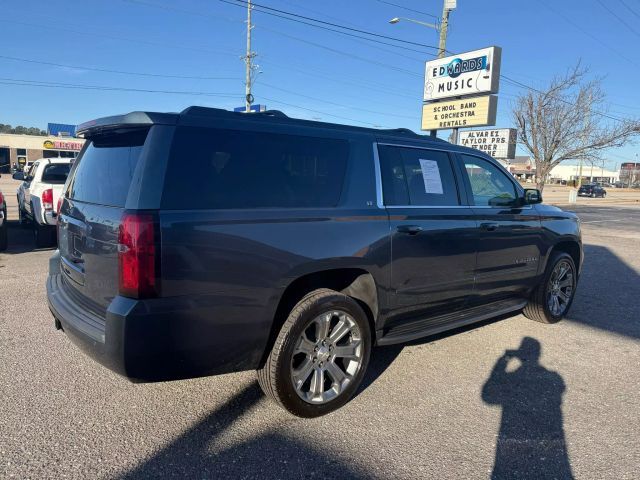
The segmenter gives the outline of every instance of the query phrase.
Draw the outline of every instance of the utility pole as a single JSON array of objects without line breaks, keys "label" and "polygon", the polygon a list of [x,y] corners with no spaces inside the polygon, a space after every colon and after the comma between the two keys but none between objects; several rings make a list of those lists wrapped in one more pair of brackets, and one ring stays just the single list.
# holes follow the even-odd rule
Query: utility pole
[{"label": "utility pole", "polygon": [[244,58],[246,66],[245,79],[245,112],[249,113],[254,99],[252,93],[252,72],[254,68],[253,63],[253,58],[257,55],[251,51],[251,31],[253,28],[251,18],[252,7],[251,0],[247,0],[247,25],[246,54]]},{"label": "utility pole", "polygon": [[[443,0],[443,8],[442,17],[439,30],[438,58],[442,58],[446,56],[446,44],[450,11],[456,7],[456,0]],[[452,134],[452,143],[456,144],[458,136],[458,129],[454,127]],[[437,130],[431,130],[430,135],[432,137],[437,137]]]}]

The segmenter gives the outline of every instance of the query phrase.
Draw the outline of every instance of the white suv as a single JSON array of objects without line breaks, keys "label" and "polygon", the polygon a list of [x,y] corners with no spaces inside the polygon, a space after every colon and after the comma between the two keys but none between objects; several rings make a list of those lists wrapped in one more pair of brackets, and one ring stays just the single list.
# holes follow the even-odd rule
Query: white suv
[{"label": "white suv", "polygon": [[28,221],[32,224],[36,246],[39,248],[55,244],[55,235],[56,215],[55,208],[70,170],[72,159],[60,158],[37,159],[26,173],[19,172],[13,175],[13,179],[24,180],[17,191],[19,220],[22,225]]}]

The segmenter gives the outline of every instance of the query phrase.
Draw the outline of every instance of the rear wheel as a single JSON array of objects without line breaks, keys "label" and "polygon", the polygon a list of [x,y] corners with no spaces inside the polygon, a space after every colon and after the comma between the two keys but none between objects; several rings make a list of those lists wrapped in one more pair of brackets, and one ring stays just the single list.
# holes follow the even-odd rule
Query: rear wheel
[{"label": "rear wheel", "polygon": [[21,208],[19,202],[18,204],[18,222],[21,227],[24,227],[28,222],[27,223],[27,218],[22,208]]},{"label": "rear wheel", "polygon": [[543,323],[555,323],[561,320],[568,311],[574,298],[577,279],[576,267],[571,256],[564,252],[554,252],[549,260],[543,280],[533,292],[528,304],[524,307],[523,314],[528,318]]},{"label": "rear wheel", "polygon": [[606,192],[603,192],[602,194],[602,198],[606,198],[606,194],[607,196]]},{"label": "rear wheel", "polygon": [[264,365],[258,372],[258,380],[265,394],[291,413],[301,417],[317,417],[334,411],[349,401],[362,381],[369,359],[371,347],[371,331],[366,314],[353,298],[332,290],[319,289],[305,296],[293,309],[284,324]]}]

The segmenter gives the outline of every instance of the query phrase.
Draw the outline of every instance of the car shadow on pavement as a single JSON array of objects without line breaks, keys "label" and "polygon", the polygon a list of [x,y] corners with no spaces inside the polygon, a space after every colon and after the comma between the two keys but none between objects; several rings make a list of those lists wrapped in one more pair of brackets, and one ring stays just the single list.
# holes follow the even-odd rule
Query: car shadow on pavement
[{"label": "car shadow on pavement", "polygon": [[579,281],[574,301],[567,316],[567,320],[640,340],[640,275],[622,259],[607,248],[602,246],[589,244],[584,246],[585,260]]},{"label": "car shadow on pavement", "polygon": [[19,254],[34,251],[39,251],[52,250],[56,248],[55,246],[40,249],[36,249],[33,232],[30,225],[22,226],[15,220],[8,220],[8,249],[0,253],[1,254]]},{"label": "car shadow on pavement", "polygon": [[[239,478],[282,479],[286,478],[353,479],[369,478],[366,472],[358,472],[350,465],[331,454],[276,431],[268,431],[245,441],[229,440],[228,445],[217,449],[214,444],[225,444],[223,437],[238,419],[250,413],[259,402],[264,401],[264,396],[257,382],[252,382],[226,402],[143,463],[118,477],[124,480],[155,478],[221,478]],[[291,420],[303,422],[307,420]]]},{"label": "car shadow on pavement", "polygon": [[[539,362],[541,347],[539,340],[529,337],[524,337],[518,350],[507,350],[496,362],[488,379],[482,389],[482,400],[489,405],[498,405],[502,407],[501,423],[497,441],[492,479],[573,479],[564,433],[562,409],[562,396],[566,388],[561,375],[542,366]],[[517,369],[512,367],[512,362],[517,362]]]}]

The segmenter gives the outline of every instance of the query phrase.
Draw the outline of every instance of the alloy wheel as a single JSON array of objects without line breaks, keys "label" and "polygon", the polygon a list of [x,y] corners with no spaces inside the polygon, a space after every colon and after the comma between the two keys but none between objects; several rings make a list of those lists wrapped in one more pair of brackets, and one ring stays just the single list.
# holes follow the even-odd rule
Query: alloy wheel
[{"label": "alloy wheel", "polygon": [[551,314],[557,317],[562,316],[567,310],[573,294],[575,279],[573,268],[568,261],[564,260],[556,264],[549,279],[547,290],[547,305]]},{"label": "alloy wheel", "polygon": [[300,398],[309,403],[316,404],[324,404],[338,397],[353,380],[362,366],[364,351],[363,339],[358,325],[348,313],[338,310],[332,310],[316,317],[307,325],[298,339],[292,356],[290,372],[293,385],[296,392]]}]

